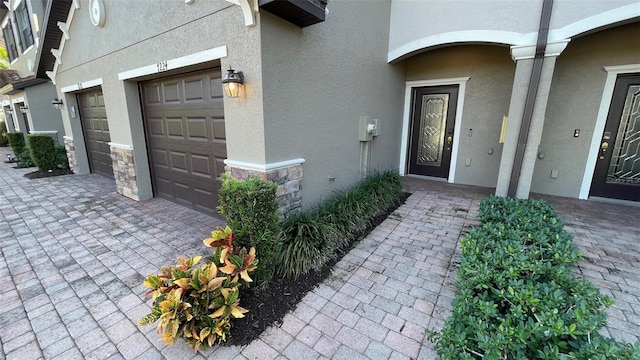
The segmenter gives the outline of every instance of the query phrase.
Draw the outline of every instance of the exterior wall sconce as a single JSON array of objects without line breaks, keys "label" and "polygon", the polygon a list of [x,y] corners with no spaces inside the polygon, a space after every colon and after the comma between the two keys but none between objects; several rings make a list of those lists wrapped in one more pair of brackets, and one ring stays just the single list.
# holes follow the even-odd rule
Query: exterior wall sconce
[{"label": "exterior wall sconce", "polygon": [[28,111],[28,106],[24,105],[23,105],[19,107],[20,112],[23,113],[27,113]]},{"label": "exterior wall sconce", "polygon": [[244,83],[244,77],[242,72],[240,71],[237,72],[230,67],[227,72],[223,77],[222,82],[226,95],[230,98],[237,98]]},{"label": "exterior wall sconce", "polygon": [[58,110],[62,109],[63,101],[63,100],[56,98],[52,101],[52,105],[54,109]]}]

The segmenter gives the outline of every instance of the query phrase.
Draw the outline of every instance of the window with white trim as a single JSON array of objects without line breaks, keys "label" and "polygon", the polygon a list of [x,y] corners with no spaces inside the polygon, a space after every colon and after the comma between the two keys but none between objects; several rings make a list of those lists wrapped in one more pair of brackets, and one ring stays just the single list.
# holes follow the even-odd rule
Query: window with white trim
[{"label": "window with white trim", "polygon": [[11,21],[8,21],[6,25],[2,28],[3,33],[4,41],[6,48],[8,57],[10,62],[11,62],[18,57],[18,52],[13,30],[11,25]]},{"label": "window with white trim", "polygon": [[26,1],[23,1],[14,12],[15,20],[18,33],[18,37],[20,41],[21,48],[23,52],[27,49],[34,44],[34,38],[27,6]]}]

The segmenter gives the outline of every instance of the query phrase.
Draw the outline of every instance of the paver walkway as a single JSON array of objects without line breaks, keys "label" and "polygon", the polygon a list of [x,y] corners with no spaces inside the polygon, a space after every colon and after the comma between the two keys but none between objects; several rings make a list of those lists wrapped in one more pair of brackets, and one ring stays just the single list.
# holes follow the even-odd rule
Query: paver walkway
[{"label": "paver walkway", "polygon": [[[149,310],[149,301],[143,297],[142,278],[163,265],[174,264],[176,256],[201,254],[207,251],[200,241],[222,221],[158,199],[138,203],[116,194],[113,181],[95,175],[29,180],[22,175],[33,170],[11,169],[12,165],[0,163],[0,289],[0,359],[190,359],[194,358],[239,359],[316,359],[323,358],[346,359],[434,359],[435,354],[425,336],[425,330],[440,328],[455,294],[455,271],[457,239],[469,226],[474,225],[479,201],[492,190],[407,179],[407,186],[416,192],[403,205],[336,265],[331,277],[304,298],[295,311],[285,316],[282,323],[269,329],[257,340],[245,347],[218,347],[196,354],[183,342],[167,347],[159,340],[153,326],[140,328],[134,323]],[[636,225],[640,208],[552,198],[588,260],[580,270],[618,301],[610,314],[608,332],[618,339],[630,339],[640,333],[640,234]],[[6,149],[0,149],[0,158],[5,158]]]}]

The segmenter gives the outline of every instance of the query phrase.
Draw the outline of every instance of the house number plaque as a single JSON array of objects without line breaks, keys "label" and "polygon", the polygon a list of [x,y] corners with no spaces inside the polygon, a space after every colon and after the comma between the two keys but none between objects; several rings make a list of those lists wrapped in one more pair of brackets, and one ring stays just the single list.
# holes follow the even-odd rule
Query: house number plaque
[{"label": "house number plaque", "polygon": [[158,62],[157,65],[158,72],[168,71],[168,66],[167,61],[160,61],[162,62]]}]

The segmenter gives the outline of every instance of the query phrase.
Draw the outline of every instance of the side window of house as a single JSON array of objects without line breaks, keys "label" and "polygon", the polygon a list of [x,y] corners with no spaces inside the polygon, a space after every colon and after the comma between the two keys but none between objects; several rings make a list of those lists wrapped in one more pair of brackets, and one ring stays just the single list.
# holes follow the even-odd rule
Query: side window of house
[{"label": "side window of house", "polygon": [[3,35],[8,57],[10,62],[18,57],[18,53],[15,39],[10,20],[3,29]]},{"label": "side window of house", "polygon": [[19,7],[15,10],[14,14],[21,46],[23,52],[32,45],[34,44],[34,39],[32,30],[28,11],[26,2],[23,1]]}]

